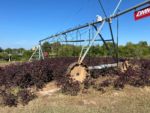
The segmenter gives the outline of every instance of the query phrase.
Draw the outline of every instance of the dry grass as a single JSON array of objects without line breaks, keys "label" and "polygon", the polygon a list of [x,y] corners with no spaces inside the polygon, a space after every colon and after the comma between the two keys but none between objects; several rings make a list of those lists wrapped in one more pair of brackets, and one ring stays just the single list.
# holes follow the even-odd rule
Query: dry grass
[{"label": "dry grass", "polygon": [[4,67],[11,64],[22,63],[24,61],[13,61],[9,62],[5,61],[0,61],[0,67]]},{"label": "dry grass", "polygon": [[11,63],[5,62],[0,61],[0,67],[3,67],[10,64]]},{"label": "dry grass", "polygon": [[13,107],[12,108],[6,107],[0,107],[0,113],[86,113],[135,113],[150,113],[150,94],[149,96],[150,91],[150,87],[140,88],[138,88],[126,86],[125,90],[119,91],[113,90],[112,88],[108,88],[106,92],[107,93],[102,94],[102,93],[91,89],[87,94],[81,94],[77,96],[67,96],[62,94],[58,92],[54,94],[51,96],[46,96],[38,98],[29,103],[28,105],[24,106],[19,105],[17,108]]},{"label": "dry grass", "polygon": [[14,62],[0,62],[0,67],[4,67],[11,64],[16,63]]},{"label": "dry grass", "polygon": [[[119,91],[112,89],[114,88],[109,87],[106,92],[107,93],[103,93],[90,89],[88,93],[86,94],[81,94],[77,96],[70,96],[64,95],[58,92],[52,95],[40,97],[30,102],[28,105],[24,106],[20,105],[17,107],[8,107],[0,106],[0,113],[150,113],[150,87],[138,88],[132,87],[130,86],[126,86],[123,90]],[[47,89],[56,88],[53,84],[49,86],[49,83]],[[0,66],[4,66],[8,64],[9,63],[0,63]],[[44,91],[47,90],[45,87]]]}]

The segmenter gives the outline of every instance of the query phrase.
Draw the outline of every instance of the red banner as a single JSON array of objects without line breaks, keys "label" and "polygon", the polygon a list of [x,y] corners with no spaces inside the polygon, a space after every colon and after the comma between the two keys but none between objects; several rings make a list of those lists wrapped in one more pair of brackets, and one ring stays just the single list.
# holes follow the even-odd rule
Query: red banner
[{"label": "red banner", "polygon": [[138,11],[135,12],[134,15],[135,20],[138,20],[143,18],[146,17],[150,16],[150,6],[148,7],[147,7]]}]

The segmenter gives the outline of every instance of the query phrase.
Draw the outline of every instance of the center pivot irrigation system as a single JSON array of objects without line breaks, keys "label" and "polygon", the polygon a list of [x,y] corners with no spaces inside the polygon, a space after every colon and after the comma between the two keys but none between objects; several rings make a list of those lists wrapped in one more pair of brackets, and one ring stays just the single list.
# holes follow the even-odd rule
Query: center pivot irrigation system
[{"label": "center pivot irrigation system", "polygon": [[[73,80],[78,81],[82,83],[89,74],[89,71],[95,69],[101,69],[113,67],[117,67],[120,63],[122,64],[121,65],[125,63],[124,61],[123,63],[119,62],[118,59],[118,35],[117,37],[117,41],[115,42],[114,34],[112,28],[112,23],[114,19],[127,13],[131,11],[136,10],[141,7],[150,5],[150,0],[144,1],[144,2],[130,8],[123,11],[120,11],[118,10],[122,0],[119,1],[115,9],[112,14],[108,17],[106,14],[102,4],[99,0],[100,5],[105,16],[105,18],[103,18],[99,16],[97,16],[97,20],[93,22],[82,25],[79,26],[53,35],[43,39],[39,41],[39,44],[35,49],[34,53],[32,55],[29,60],[30,61],[32,60],[35,54],[38,54],[38,59],[44,59],[44,56],[42,48],[42,44],[47,41],[48,41],[53,44],[58,42],[61,44],[66,44],[71,45],[75,43],[77,46],[81,46],[82,48],[78,58],[78,61],[74,63],[70,64],[70,65],[68,68],[67,73]],[[87,55],[90,49],[95,43],[100,44],[100,42],[102,42],[107,50],[111,53],[115,61],[115,63],[111,64],[105,64],[97,66],[89,66],[89,67],[83,64],[83,61]],[[102,36],[102,30],[105,24],[108,24],[108,28],[110,33],[111,38],[107,39]],[[113,44],[113,48],[111,48],[108,46],[108,42],[110,42]]]}]

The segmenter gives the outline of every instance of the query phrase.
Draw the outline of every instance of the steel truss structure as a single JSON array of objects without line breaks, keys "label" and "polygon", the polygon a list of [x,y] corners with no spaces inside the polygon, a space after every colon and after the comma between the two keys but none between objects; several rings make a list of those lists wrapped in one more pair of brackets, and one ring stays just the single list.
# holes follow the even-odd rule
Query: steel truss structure
[{"label": "steel truss structure", "polygon": [[[78,61],[79,64],[81,64],[89,51],[92,45],[96,42],[100,43],[99,42],[101,41],[103,43],[107,50],[111,52],[112,50],[112,48],[109,48],[107,42],[112,42],[114,51],[115,51],[115,55],[113,57],[118,64],[118,48],[116,42],[114,38],[114,34],[112,28],[112,23],[114,19],[125,14],[129,12],[137,9],[144,6],[149,5],[150,5],[150,0],[144,1],[144,2],[130,8],[123,11],[118,12],[118,9],[122,1],[123,0],[120,0],[116,7],[114,11],[110,17],[106,17],[101,20],[99,20],[75,27],[67,30],[50,36],[39,41],[39,44],[32,56],[31,56],[29,60],[30,62],[37,51],[38,53],[38,59],[44,59],[44,57],[43,52],[41,47],[42,43],[48,40],[49,40],[52,42],[53,42],[52,40],[55,40],[55,42],[65,43],[68,44],[75,43],[79,43],[82,45],[82,49],[79,56]],[[102,32],[101,32],[105,24],[108,24],[109,29],[111,38],[107,39],[102,35]],[[104,66],[98,67],[94,67],[98,69],[100,69],[104,67],[118,66],[115,64],[111,64],[113,65],[108,64],[110,65],[102,65]],[[88,35],[84,35],[81,33],[83,33],[85,29],[88,29]],[[77,38],[75,39],[74,37],[72,40],[71,36],[71,33],[75,33]],[[92,67],[89,68],[92,69]]]}]

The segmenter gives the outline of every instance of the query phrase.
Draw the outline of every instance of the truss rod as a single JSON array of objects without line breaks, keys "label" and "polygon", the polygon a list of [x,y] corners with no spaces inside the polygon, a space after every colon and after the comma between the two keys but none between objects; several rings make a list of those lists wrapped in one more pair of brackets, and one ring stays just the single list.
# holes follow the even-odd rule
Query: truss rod
[{"label": "truss rod", "polygon": [[146,0],[146,1],[137,5],[132,7],[133,8],[128,8],[128,9],[123,11],[111,16],[110,18],[115,18],[122,15],[127,13],[138,8],[143,6],[147,4],[150,4],[150,0]]},{"label": "truss rod", "polygon": [[[109,50],[109,47],[108,47],[106,42],[103,37],[99,32],[98,34],[99,36],[103,42],[107,50]],[[97,31],[98,30],[96,26],[94,26],[95,30]]]},{"label": "truss rod", "polygon": [[67,30],[63,32],[61,32],[51,36],[41,40],[38,42],[42,42],[51,38],[56,37],[60,35],[63,35],[68,33],[71,32],[81,29],[85,28],[86,27],[100,23],[102,22],[99,21],[94,22],[88,23],[84,25],[81,25],[77,27],[70,29]]},{"label": "truss rod", "polygon": [[81,58],[78,62],[80,64],[81,64],[85,57],[92,45],[93,45],[94,41],[98,35],[101,31],[105,23],[105,21],[103,21],[101,25],[97,31],[96,35],[93,37],[91,42],[86,50]]},{"label": "truss rod", "polygon": [[[89,41],[93,41],[91,40],[68,40],[66,41],[58,41],[61,42],[82,42]],[[106,40],[105,41],[105,42],[112,41],[112,39],[108,39]],[[96,41],[95,39],[95,42],[99,41],[103,41],[101,39],[97,39]]]},{"label": "truss rod", "polygon": [[[70,29],[67,30],[63,32],[58,33],[54,35],[48,37],[39,41],[40,42],[42,42],[51,38],[56,37],[60,35],[61,35],[71,32],[75,31],[79,29],[82,29],[91,25],[95,25],[96,24],[101,23],[101,21],[97,21],[89,23],[88,23],[84,25],[81,25],[77,27]],[[108,20],[109,22],[109,20],[117,17],[125,14],[131,11],[143,6],[147,4],[150,4],[150,0],[148,0],[144,2],[134,6],[128,9],[113,15],[108,18],[104,18],[102,21],[104,21]]]}]

